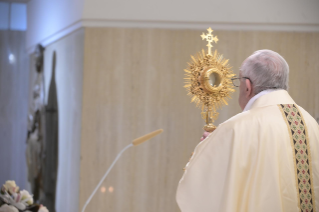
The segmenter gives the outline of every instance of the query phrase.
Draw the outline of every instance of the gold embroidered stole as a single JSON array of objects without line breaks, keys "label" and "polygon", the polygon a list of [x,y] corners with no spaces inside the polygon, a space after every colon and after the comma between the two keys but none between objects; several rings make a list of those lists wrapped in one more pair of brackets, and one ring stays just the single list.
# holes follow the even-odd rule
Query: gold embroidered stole
[{"label": "gold embroidered stole", "polygon": [[299,199],[298,204],[302,212],[315,212],[315,199],[313,185],[313,178],[311,157],[310,150],[310,146],[308,136],[307,128],[305,122],[301,113],[298,109],[296,105],[290,104],[281,105],[278,105],[287,124],[288,130],[290,137],[294,157],[295,173],[297,189],[298,199]]}]

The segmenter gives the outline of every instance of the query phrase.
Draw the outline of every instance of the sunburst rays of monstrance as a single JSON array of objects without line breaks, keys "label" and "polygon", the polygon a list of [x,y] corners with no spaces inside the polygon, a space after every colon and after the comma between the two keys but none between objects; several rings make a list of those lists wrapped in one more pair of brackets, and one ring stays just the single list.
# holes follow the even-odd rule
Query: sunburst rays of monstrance
[{"label": "sunburst rays of monstrance", "polygon": [[223,55],[219,54],[216,49],[213,54],[211,50],[213,42],[217,43],[218,39],[217,36],[212,35],[213,29],[207,28],[208,33],[200,36],[208,42],[207,46],[208,48],[207,55],[204,49],[195,56],[197,57],[191,56],[192,60],[188,65],[188,69],[184,69],[185,73],[185,87],[188,91],[188,95],[192,96],[191,102],[195,102],[197,107],[201,107],[202,113],[201,111],[202,118],[206,120],[206,124],[204,127],[204,131],[213,132],[217,127],[212,123],[218,118],[218,114],[217,110],[226,105],[228,105],[227,101],[231,98],[230,95],[235,91],[233,88],[232,79],[235,75],[231,69],[230,65],[228,64],[228,60],[223,58]]}]

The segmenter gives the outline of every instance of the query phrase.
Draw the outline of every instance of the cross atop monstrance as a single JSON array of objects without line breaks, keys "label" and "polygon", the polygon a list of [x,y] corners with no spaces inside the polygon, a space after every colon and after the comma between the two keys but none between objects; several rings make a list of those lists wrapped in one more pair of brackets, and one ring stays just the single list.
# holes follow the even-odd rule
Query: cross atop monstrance
[{"label": "cross atop monstrance", "polygon": [[205,38],[208,43],[206,46],[208,47],[208,55],[212,55],[211,52],[211,48],[213,47],[211,43],[214,41],[216,44],[218,40],[217,36],[214,37],[211,33],[213,32],[213,31],[210,26],[207,30],[208,32],[205,36],[204,32],[201,36],[203,41]]}]

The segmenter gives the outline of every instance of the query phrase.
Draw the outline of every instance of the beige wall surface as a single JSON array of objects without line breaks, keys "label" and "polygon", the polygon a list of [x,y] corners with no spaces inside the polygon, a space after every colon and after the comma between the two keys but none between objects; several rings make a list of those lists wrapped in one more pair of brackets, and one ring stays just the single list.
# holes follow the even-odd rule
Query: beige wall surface
[{"label": "beige wall surface", "polygon": [[[106,189],[104,193],[99,191],[88,207],[86,211],[117,211],[147,212],[180,211],[175,201],[175,194],[178,182],[183,173],[182,169],[187,162],[191,153],[201,137],[204,122],[200,116],[200,109],[190,102],[190,98],[183,87],[184,83],[184,71],[191,56],[205,47],[206,43],[200,39],[200,35],[204,30],[126,29],[106,28],[85,28],[83,84],[82,121],[81,141],[80,209],[119,151],[137,137],[162,127],[165,132],[151,141],[128,150],[119,161],[103,184]],[[219,41],[214,47],[228,59],[236,75],[243,60],[258,49],[271,49],[278,52],[286,59],[290,66],[290,93],[297,103],[307,110],[315,117],[319,117],[319,33],[216,31]],[[241,111],[237,103],[238,92],[236,92],[228,106],[222,109],[217,124],[222,122]],[[108,191],[109,187],[114,187],[113,193]]]},{"label": "beige wall surface", "polygon": [[79,174],[80,164],[81,117],[82,97],[83,56],[84,38],[84,30],[80,29],[57,41],[46,47],[44,54],[44,69],[45,91],[46,104],[48,100],[49,87],[52,75],[53,56],[54,50],[56,53],[56,63],[55,76],[57,92],[58,110],[58,134],[59,145],[58,166],[57,192],[56,194],[56,212],[74,212],[78,211],[79,191],[79,184],[80,178]]}]

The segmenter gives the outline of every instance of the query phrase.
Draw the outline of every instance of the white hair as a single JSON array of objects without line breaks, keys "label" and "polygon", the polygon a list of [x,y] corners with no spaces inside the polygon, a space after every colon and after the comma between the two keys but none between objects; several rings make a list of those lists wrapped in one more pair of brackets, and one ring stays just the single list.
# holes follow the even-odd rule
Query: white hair
[{"label": "white hair", "polygon": [[283,57],[277,53],[273,51],[269,50],[259,50],[255,52],[244,61],[240,69],[242,77],[248,77],[252,83],[255,95],[262,91],[268,89],[281,89],[288,90],[288,83],[289,67],[287,63]]}]

